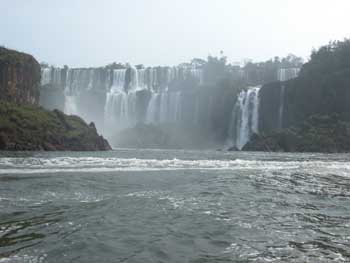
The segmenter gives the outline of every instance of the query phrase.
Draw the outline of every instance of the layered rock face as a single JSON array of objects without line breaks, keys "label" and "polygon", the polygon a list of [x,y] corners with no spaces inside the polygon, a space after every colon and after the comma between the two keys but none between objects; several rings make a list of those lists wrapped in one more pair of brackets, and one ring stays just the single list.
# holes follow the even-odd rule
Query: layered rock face
[{"label": "layered rock face", "polygon": [[40,73],[40,64],[30,55],[0,47],[0,100],[9,102],[29,104],[39,104],[39,91],[41,74]]}]

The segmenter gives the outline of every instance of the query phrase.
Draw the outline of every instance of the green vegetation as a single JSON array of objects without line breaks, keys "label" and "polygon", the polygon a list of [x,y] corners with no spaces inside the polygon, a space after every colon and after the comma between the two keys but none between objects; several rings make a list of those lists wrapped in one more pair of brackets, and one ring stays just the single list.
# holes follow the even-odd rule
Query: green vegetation
[{"label": "green vegetation", "polygon": [[314,77],[321,76],[325,74],[329,74],[341,71],[345,69],[350,68],[350,39],[346,39],[343,41],[334,41],[322,47],[317,50],[313,50],[310,61],[304,65],[301,71],[301,76],[310,76]]},{"label": "green vegetation", "polygon": [[0,46],[0,65],[8,64],[15,65],[23,65],[26,63],[28,63],[28,61],[33,59],[33,57],[27,54],[19,52],[14,50],[10,50],[6,48]]},{"label": "green vegetation", "polygon": [[248,151],[270,151],[293,152],[325,152],[329,153],[342,152],[350,152],[350,122],[346,122],[341,120],[337,114],[331,116],[323,115],[318,115],[312,116],[299,127],[293,127],[278,131],[271,132],[267,135],[262,134],[260,135],[254,135],[250,142],[242,149]]},{"label": "green vegetation", "polygon": [[52,111],[48,111],[38,107],[30,105],[20,105],[4,102],[0,102],[0,149],[3,150],[89,150],[105,150],[110,149],[108,142],[98,135],[95,126],[92,124],[88,125],[80,118],[76,116],[68,116],[57,110]]},{"label": "green vegetation", "polygon": [[[263,86],[260,93],[260,108],[259,112],[260,136],[255,135],[246,146],[244,150],[289,151],[302,152],[306,151],[319,152],[350,152],[349,131],[350,127],[350,40],[346,39],[342,41],[335,41],[312,52],[310,61],[303,65],[298,78],[285,82],[275,82]],[[283,122],[281,125],[279,116],[281,101],[282,86],[285,90],[284,95]]]}]

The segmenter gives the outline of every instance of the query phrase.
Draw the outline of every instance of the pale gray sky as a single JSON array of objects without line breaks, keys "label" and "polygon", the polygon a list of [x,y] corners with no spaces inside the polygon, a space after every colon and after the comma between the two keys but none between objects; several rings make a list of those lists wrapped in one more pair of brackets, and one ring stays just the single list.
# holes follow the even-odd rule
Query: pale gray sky
[{"label": "pale gray sky", "polygon": [[305,57],[309,55],[312,48],[327,44],[329,40],[342,39],[350,35],[350,0],[178,0],[0,0],[1,13],[0,20],[0,44],[15,49],[33,54],[39,60],[60,66],[64,64],[71,66],[102,66],[114,61],[150,65],[175,65],[189,60],[194,57],[206,58],[208,54],[217,55],[222,49],[230,61],[239,61],[245,58],[251,58],[256,61],[265,60],[276,55],[283,56],[292,53]]}]

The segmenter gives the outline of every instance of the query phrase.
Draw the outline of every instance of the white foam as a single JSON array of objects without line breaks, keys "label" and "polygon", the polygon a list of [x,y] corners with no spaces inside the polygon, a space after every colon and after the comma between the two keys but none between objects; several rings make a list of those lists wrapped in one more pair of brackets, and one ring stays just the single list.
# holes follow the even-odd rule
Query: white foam
[{"label": "white foam", "polygon": [[328,171],[333,173],[336,169],[339,174],[346,176],[350,171],[350,163],[344,162],[312,161],[275,161],[243,160],[239,159],[233,160],[191,160],[171,159],[159,160],[155,159],[119,158],[79,157],[58,157],[56,158],[0,158],[0,174],[17,174],[50,173],[92,172],[90,173],[101,172],[134,171],[134,172],[143,171],[151,171],[190,170],[278,170],[295,169],[308,170],[312,169],[315,173],[320,172]]}]

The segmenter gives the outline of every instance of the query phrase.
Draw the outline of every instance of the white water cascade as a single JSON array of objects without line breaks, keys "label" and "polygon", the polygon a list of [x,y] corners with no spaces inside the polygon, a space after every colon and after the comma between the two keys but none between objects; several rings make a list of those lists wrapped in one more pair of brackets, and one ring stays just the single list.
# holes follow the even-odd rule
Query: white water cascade
[{"label": "white water cascade", "polygon": [[72,75],[70,71],[68,70],[66,73],[66,79],[70,81],[65,82],[67,83],[66,84],[64,91],[65,100],[64,107],[64,113],[68,114],[69,115],[78,115],[78,111],[77,100],[79,91],[75,85],[76,85],[76,78],[75,81],[71,81],[73,76]]},{"label": "white water cascade", "polygon": [[282,129],[283,127],[283,117],[284,111],[285,95],[285,85],[282,85],[281,87],[280,96],[280,100],[279,117],[279,128]]},{"label": "white water cascade", "polygon": [[180,122],[182,119],[182,96],[180,91],[174,92],[164,91],[160,93],[153,93],[148,104],[146,116],[146,123],[151,123]]},{"label": "white water cascade", "polygon": [[[180,122],[183,120],[184,100],[186,96],[181,90],[183,81],[191,80],[195,80],[198,85],[203,83],[203,70],[194,65],[182,65],[175,67],[158,67],[136,68],[129,65],[121,69],[99,68],[77,68],[73,69],[67,68],[45,67],[41,69],[42,78],[41,83],[42,88],[46,90],[55,89],[59,95],[59,90],[63,91],[64,99],[64,105],[61,106],[65,113],[70,114],[78,115],[89,121],[93,121],[98,123],[100,128],[104,128],[107,133],[114,133],[118,130],[132,127],[138,122],[154,123],[169,122]],[[102,99],[106,98],[101,110],[93,110],[94,105],[89,109],[89,100],[91,101],[96,94],[96,108],[101,106]],[[103,118],[96,119],[102,110]],[[150,96],[149,101],[147,96]]]},{"label": "white water cascade", "polygon": [[237,149],[241,150],[244,146],[249,140],[254,133],[258,133],[259,125],[258,127],[259,111],[259,93],[261,86],[252,87],[245,90],[241,91],[237,98],[237,100],[232,113],[232,117],[229,130],[230,143],[234,145]]},{"label": "white water cascade", "polygon": [[300,69],[301,68],[282,68],[278,70],[277,75],[277,79],[280,81],[286,81],[297,77],[299,73]]},{"label": "white water cascade", "polygon": [[151,96],[151,98],[148,104],[146,115],[146,123],[151,124],[149,123],[154,123],[158,122],[158,116],[157,114],[159,110],[159,99],[160,95],[157,93],[153,93]]},{"label": "white water cascade", "polygon": [[41,86],[44,86],[50,83],[51,79],[51,68],[41,68]]},{"label": "white water cascade", "polygon": [[113,129],[118,127],[118,129],[122,129],[130,126],[134,123],[136,107],[136,95],[134,91],[127,92],[125,91],[126,69],[118,69],[113,71],[113,78],[112,85],[109,91],[106,96],[106,100],[104,112],[105,125],[107,129]]}]

